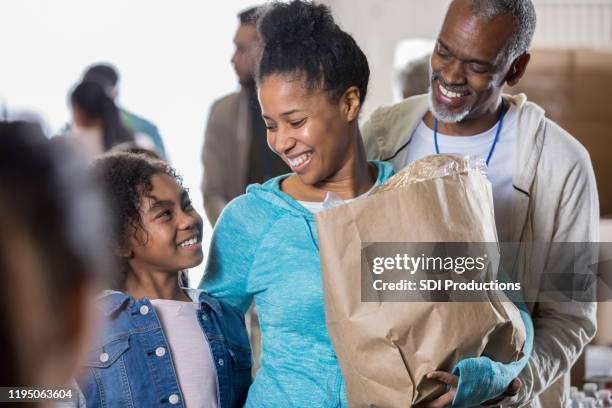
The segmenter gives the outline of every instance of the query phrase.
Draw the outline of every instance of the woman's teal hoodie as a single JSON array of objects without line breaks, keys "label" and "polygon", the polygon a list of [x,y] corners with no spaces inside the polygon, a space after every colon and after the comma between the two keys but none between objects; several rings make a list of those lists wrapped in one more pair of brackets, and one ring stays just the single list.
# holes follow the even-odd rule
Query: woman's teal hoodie
[{"label": "woman's teal hoodie", "polygon": [[[326,326],[317,234],[314,215],[289,196],[280,190],[280,182],[290,175],[284,175],[270,180],[262,185],[257,184],[249,186],[246,194],[235,199],[224,209],[215,228],[205,274],[200,288],[246,312],[252,301],[256,302],[262,337],[260,368],[249,391],[246,407],[332,407],[347,406],[343,377]],[[377,184],[381,184],[393,175],[392,165],[382,162],[372,162],[378,169]]]}]

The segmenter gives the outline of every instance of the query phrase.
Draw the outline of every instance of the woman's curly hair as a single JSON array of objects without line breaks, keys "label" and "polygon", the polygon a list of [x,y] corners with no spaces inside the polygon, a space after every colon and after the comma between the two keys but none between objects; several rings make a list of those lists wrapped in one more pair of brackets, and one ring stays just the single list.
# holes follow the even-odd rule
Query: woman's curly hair
[{"label": "woman's curly hair", "polygon": [[370,73],[367,58],[353,38],[336,24],[328,7],[324,5],[300,0],[294,0],[288,3],[275,1],[261,10],[257,27],[263,48],[256,74],[257,83],[261,84],[265,77],[272,74],[286,74],[301,77],[305,82],[307,89],[312,90],[320,87],[326,91],[333,101],[337,101],[349,87],[355,86],[359,89],[361,104],[365,100]]},{"label": "woman's curly hair", "polygon": [[114,224],[115,235],[112,243],[117,263],[122,267],[117,281],[112,285],[117,289],[122,289],[129,269],[127,259],[119,255],[121,251],[129,248],[130,240],[136,237],[136,233],[140,230],[147,232],[142,223],[141,210],[143,199],[149,195],[153,187],[151,181],[153,175],[160,174],[166,175],[174,179],[182,188],[182,179],[170,165],[163,161],[144,154],[137,154],[125,152],[108,153],[92,163],[91,172],[93,177],[105,193],[110,204],[110,218]]}]

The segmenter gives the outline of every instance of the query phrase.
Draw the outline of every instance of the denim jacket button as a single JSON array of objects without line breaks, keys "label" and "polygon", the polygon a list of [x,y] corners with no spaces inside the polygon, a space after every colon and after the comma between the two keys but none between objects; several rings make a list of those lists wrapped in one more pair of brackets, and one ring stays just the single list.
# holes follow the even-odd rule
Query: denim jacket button
[{"label": "denim jacket button", "polygon": [[166,349],[163,347],[157,347],[155,351],[156,356],[161,357],[163,357],[166,353]]},{"label": "denim jacket button", "polygon": [[224,364],[224,361],[221,357],[218,361],[218,365],[221,366],[225,365]]},{"label": "denim jacket button", "polygon": [[109,359],[109,357],[108,353],[104,352],[100,354],[99,359],[102,363],[106,363]]},{"label": "denim jacket button", "polygon": [[204,313],[203,312],[201,316],[202,320],[206,320],[204,321],[208,320],[208,316]]},{"label": "denim jacket button", "polygon": [[172,394],[169,396],[169,400],[170,404],[174,405],[178,403],[179,401],[179,396],[176,394]]},{"label": "denim jacket button", "polygon": [[142,305],[140,308],[140,313],[143,315],[147,315],[149,311],[149,309],[147,305]]}]

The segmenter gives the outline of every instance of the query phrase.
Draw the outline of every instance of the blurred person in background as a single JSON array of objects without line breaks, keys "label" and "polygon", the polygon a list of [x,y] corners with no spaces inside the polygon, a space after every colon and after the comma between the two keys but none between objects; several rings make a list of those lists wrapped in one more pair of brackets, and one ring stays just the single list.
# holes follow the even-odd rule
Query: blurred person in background
[{"label": "blurred person in background", "polygon": [[[479,157],[486,161],[492,187],[496,224],[500,243],[521,242],[521,252],[510,261],[511,271],[526,291],[534,291],[528,304],[535,328],[534,349],[527,366],[518,377],[522,385],[516,395],[500,401],[503,406],[564,407],[569,403],[569,370],[596,332],[596,302],[551,302],[538,290],[541,276],[568,269],[566,258],[553,255],[550,243],[565,242],[593,243],[599,241],[599,202],[593,169],[588,152],[574,137],[546,117],[543,109],[528,100],[524,94],[513,96],[502,94],[503,87],[516,85],[522,79],[530,59],[529,49],[536,25],[536,12],[531,0],[453,0],[450,4],[431,57],[430,90],[428,94],[412,97],[392,106],[377,109],[362,127],[368,158],[389,162],[397,170],[425,156],[437,153],[454,153]],[[596,264],[596,251],[588,250],[571,260],[577,265]],[[550,245],[536,251],[533,241]],[[577,272],[569,281],[580,277]]]},{"label": "blurred person in background", "polygon": [[86,81],[77,85],[70,95],[70,99],[72,115],[72,127],[67,136],[75,138],[82,151],[89,160],[93,160],[97,156],[105,152],[123,145],[132,146],[135,142],[133,134],[121,123],[118,109],[113,101],[98,82]]},{"label": "blurred person in background", "polygon": [[427,54],[418,58],[409,60],[397,74],[397,81],[402,98],[405,99],[411,96],[419,95],[427,93],[430,85],[429,81],[430,73],[430,61],[431,55]]},{"label": "blurred person in background", "polygon": [[208,219],[213,227],[223,208],[234,198],[244,193],[247,186],[253,183],[261,183],[273,177],[289,172],[289,167],[271,151],[267,144],[265,123],[261,117],[261,110],[257,97],[254,76],[255,66],[261,50],[256,28],[259,8],[253,7],[238,13],[239,25],[234,38],[235,50],[231,60],[237,75],[241,88],[239,92],[232,93],[216,101],[211,108],[206,129],[202,157],[204,170],[202,186],[204,205]]},{"label": "blurred person in background", "polygon": [[393,64],[393,90],[394,101],[398,102],[411,96],[427,93],[429,86],[431,49],[434,47],[434,41],[422,38],[411,38],[399,41],[395,46]]},{"label": "blurred person in background", "polygon": [[110,230],[104,217],[104,200],[87,177],[84,163],[78,160],[68,144],[48,140],[37,125],[25,122],[0,122],[0,248],[0,346],[3,352],[0,386],[13,387],[66,388],[75,384],[71,380],[84,354],[96,320],[90,301],[113,268],[106,239]]},{"label": "blurred person in background", "polygon": [[[163,141],[155,124],[118,106],[120,119],[123,126],[133,133],[136,143],[143,148],[154,151],[164,159],[167,159],[167,155]],[[120,78],[117,69],[108,63],[98,63],[87,68],[83,76],[83,81],[90,81],[97,82],[102,85],[109,97],[117,104],[119,93],[118,83]]]}]

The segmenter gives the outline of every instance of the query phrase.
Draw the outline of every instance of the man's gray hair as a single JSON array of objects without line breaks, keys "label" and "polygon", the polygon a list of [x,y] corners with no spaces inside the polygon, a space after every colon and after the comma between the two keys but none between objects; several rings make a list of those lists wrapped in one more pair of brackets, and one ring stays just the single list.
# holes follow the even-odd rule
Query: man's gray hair
[{"label": "man's gray hair", "polygon": [[512,60],[529,50],[536,26],[536,14],[534,6],[531,0],[470,0],[472,13],[477,16],[487,20],[491,20],[500,15],[510,14],[514,17],[515,23],[515,29],[513,34],[504,50],[505,58],[509,57]]}]

